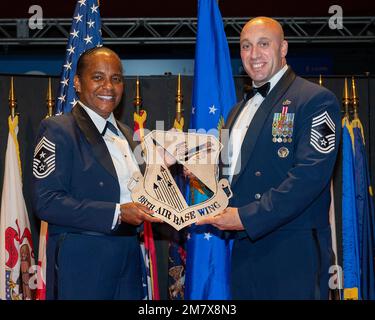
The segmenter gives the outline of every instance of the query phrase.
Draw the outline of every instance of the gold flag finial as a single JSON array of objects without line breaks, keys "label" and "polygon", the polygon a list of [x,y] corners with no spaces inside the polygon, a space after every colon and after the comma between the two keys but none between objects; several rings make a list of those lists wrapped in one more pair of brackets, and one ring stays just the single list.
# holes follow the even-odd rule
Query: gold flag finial
[{"label": "gold flag finial", "polygon": [[343,100],[342,100],[345,112],[345,114],[349,119],[349,108],[350,102],[348,88],[347,78],[345,76],[344,83],[344,91]]},{"label": "gold flag finial", "polygon": [[147,117],[147,113],[145,110],[141,109],[142,105],[142,100],[141,96],[140,83],[139,77],[137,75],[136,82],[136,95],[133,101],[134,107],[135,105],[136,110],[133,114],[134,118],[134,132],[140,140],[141,142],[142,149],[145,153],[145,148],[143,138],[144,140],[144,128]]},{"label": "gold flag finial", "polygon": [[15,96],[14,85],[14,79],[12,75],[10,84],[9,99],[9,106],[11,114],[11,118],[14,119],[16,114],[15,111],[17,103]]},{"label": "gold flag finial", "polygon": [[55,103],[52,93],[52,89],[51,78],[50,76],[48,79],[48,85],[46,101],[47,103],[47,113],[46,118],[53,116],[53,111]]},{"label": "gold flag finial", "polygon": [[182,75],[178,74],[177,88],[176,99],[176,119],[179,123],[181,121],[183,109],[182,108],[183,97],[182,93],[181,84],[181,76]]},{"label": "gold flag finial", "polygon": [[352,78],[352,87],[351,85],[352,93],[351,98],[354,115],[354,119],[358,119],[358,111],[359,99],[357,93],[355,81],[354,76]]},{"label": "gold flag finial", "polygon": [[142,99],[140,93],[140,83],[139,78],[137,75],[136,84],[136,95],[133,103],[136,109],[136,113],[139,114],[140,112],[140,108],[142,104]]},{"label": "gold flag finial", "polygon": [[319,85],[322,86],[323,86],[323,81],[321,73],[319,76]]}]

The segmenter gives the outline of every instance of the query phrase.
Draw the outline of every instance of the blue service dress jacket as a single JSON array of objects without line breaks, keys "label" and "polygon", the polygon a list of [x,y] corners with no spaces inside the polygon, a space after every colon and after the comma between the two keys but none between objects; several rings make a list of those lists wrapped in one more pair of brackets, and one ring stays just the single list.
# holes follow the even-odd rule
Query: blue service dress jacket
[{"label": "blue service dress jacket", "polygon": [[[232,254],[232,268],[231,273],[233,299],[326,299],[328,295],[329,267],[332,261],[331,236],[329,220],[330,194],[330,182],[338,151],[341,125],[340,109],[337,99],[331,91],[296,76],[290,67],[264,100],[255,115],[248,129],[242,145],[239,173],[233,176],[231,187],[234,194],[229,206],[238,208],[240,217],[245,229],[236,233]],[[244,106],[246,101],[242,101],[231,110],[226,126],[230,129]]]},{"label": "blue service dress jacket", "polygon": [[[122,222],[112,230],[116,204],[120,199],[120,188],[116,172],[110,154],[100,133],[85,110],[77,103],[70,113],[46,119],[41,122],[34,155],[33,168],[33,204],[36,215],[49,223],[47,249],[47,299],[141,299],[143,295],[141,277],[142,273],[140,251],[136,227]],[[132,137],[132,129],[118,122],[118,127],[126,138],[132,150],[137,146]]]}]

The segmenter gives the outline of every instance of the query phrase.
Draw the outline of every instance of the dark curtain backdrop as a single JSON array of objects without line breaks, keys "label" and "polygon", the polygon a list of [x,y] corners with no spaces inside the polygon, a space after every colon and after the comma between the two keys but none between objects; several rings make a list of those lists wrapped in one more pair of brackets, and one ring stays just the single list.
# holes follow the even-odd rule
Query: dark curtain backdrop
[{"label": "dark curtain backdrop", "polygon": [[[43,76],[15,76],[14,81],[17,103],[17,111],[20,115],[18,136],[23,172],[23,184],[24,196],[29,213],[35,249],[37,255],[38,243],[39,222],[32,212],[30,195],[34,141],[40,121],[45,117],[47,111],[46,104],[46,97],[48,78]],[[164,129],[168,130],[173,124],[175,113],[175,101],[177,81],[177,76],[167,76],[140,77],[143,107],[148,113],[146,127],[151,130],[156,128],[156,121],[164,121]],[[375,172],[375,78],[362,76],[356,78],[358,94],[360,100],[359,107],[359,112],[364,128],[367,149],[372,173]],[[10,75],[0,75],[0,195],[3,186],[4,162],[8,132],[7,119],[9,115],[8,100],[10,84]],[[159,279],[161,291],[161,298],[167,299],[167,272],[168,254],[167,250],[169,226],[165,224],[154,233],[157,240],[157,247],[159,270]],[[118,119],[133,127],[133,114],[134,110],[133,101],[135,94],[135,77],[127,77],[125,81],[125,93],[122,101],[115,113]],[[335,201],[339,250],[339,257],[341,262],[341,220],[340,216],[341,210],[341,155],[337,162],[334,179],[335,189]],[[193,77],[189,76],[182,76],[182,87],[185,122],[185,128],[188,128],[191,106],[191,97]],[[341,103],[344,81],[344,77],[325,77],[324,86],[333,91]],[[242,98],[245,86],[250,80],[246,77],[235,77],[237,100]],[[56,96],[59,83],[59,78],[53,78],[53,90]],[[316,83],[318,79],[308,79]],[[374,186],[374,180],[372,176],[372,183]]]}]

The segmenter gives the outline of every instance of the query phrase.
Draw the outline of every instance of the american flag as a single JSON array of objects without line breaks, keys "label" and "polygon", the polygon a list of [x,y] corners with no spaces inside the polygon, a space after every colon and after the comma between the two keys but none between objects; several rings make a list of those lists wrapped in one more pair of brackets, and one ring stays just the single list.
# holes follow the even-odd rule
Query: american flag
[{"label": "american flag", "polygon": [[[71,27],[70,34],[66,50],[66,57],[63,66],[60,83],[58,99],[56,105],[55,114],[58,115],[66,112],[70,112],[72,108],[77,100],[76,94],[73,86],[74,82],[74,76],[76,72],[76,67],[78,59],[82,53],[91,48],[102,45],[100,16],[98,0],[78,0],[76,6]],[[48,224],[42,220],[39,243],[38,270],[38,286],[36,295],[36,299],[41,300],[46,300],[46,252],[48,228]]]},{"label": "american flag", "polygon": [[60,81],[59,94],[57,100],[55,113],[58,115],[66,112],[70,112],[77,100],[76,94],[73,85],[77,62],[78,59],[83,52],[96,46],[102,46],[101,28],[101,24],[98,0],[78,0],[76,6],[71,27],[70,34],[66,50],[66,56],[63,67]]}]

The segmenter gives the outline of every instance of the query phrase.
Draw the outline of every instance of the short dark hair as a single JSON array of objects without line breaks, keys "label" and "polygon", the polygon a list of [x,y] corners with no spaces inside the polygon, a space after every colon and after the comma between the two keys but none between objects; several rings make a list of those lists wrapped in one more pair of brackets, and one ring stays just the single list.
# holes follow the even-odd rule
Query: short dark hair
[{"label": "short dark hair", "polygon": [[101,46],[99,47],[94,47],[85,51],[86,52],[82,53],[77,62],[76,74],[79,78],[81,76],[83,72],[87,65],[87,60],[89,56],[97,52],[103,51],[106,52],[113,54],[121,61],[121,60],[117,54],[112,50],[107,47]]}]

